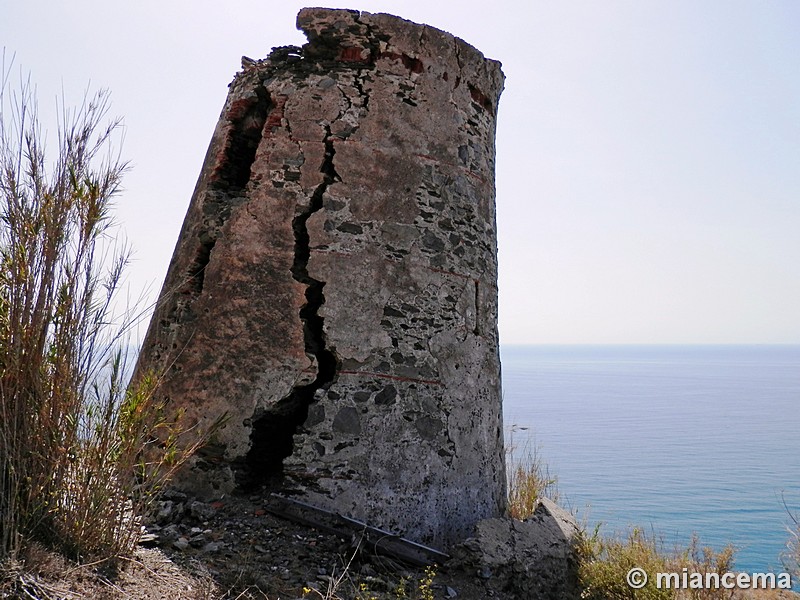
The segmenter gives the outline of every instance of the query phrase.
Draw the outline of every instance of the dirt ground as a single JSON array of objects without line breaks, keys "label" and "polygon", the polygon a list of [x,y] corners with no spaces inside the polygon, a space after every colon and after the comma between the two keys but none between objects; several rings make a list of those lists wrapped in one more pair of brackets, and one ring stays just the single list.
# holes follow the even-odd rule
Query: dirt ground
[{"label": "dirt ground", "polygon": [[15,590],[0,588],[0,598],[22,598],[47,600],[110,599],[143,600],[281,600],[331,598],[367,600],[389,598],[450,599],[512,598],[493,588],[490,578],[482,578],[476,573],[466,577],[463,571],[442,566],[434,566],[432,581],[425,569],[410,567],[384,556],[375,555],[362,546],[358,534],[342,537],[297,524],[269,514],[262,496],[234,496],[215,503],[202,503],[177,495],[163,501],[136,554],[115,574],[108,573],[99,565],[74,565],[39,548],[30,549],[24,559],[22,580],[29,592],[18,581]]},{"label": "dirt ground", "polygon": [[[450,564],[437,565],[430,573],[369,552],[356,534],[340,537],[279,518],[267,512],[265,499],[260,495],[236,496],[212,503],[197,502],[179,494],[163,499],[137,553],[114,574],[99,564],[74,565],[37,547],[29,548],[12,585],[0,582],[0,598],[31,600],[235,600],[353,599],[358,600],[411,599],[512,600],[516,596],[496,587],[500,584],[488,574]],[[800,595],[777,592],[741,592],[732,598],[738,600],[800,600]]]}]

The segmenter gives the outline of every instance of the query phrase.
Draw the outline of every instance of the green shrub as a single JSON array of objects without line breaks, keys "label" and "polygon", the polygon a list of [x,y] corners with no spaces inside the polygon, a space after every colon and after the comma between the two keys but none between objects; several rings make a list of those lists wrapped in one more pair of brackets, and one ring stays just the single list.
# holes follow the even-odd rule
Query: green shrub
[{"label": "green shrub", "polygon": [[[672,590],[658,590],[655,584],[655,573],[669,571],[670,563],[659,544],[654,537],[649,537],[640,529],[634,528],[626,538],[608,537],[601,537],[598,526],[591,535],[583,535],[578,547],[580,559],[579,576],[583,592],[581,597],[594,600],[622,600],[631,599],[654,600],[666,600],[674,597]],[[634,568],[644,569],[648,576],[648,582],[642,589],[634,590],[628,584],[626,578],[629,571]]]},{"label": "green shrub", "polygon": [[[710,547],[700,545],[698,536],[694,535],[688,547],[678,554],[674,571],[680,572],[685,567],[689,573],[717,573],[720,577],[726,573],[735,571],[734,564],[735,548],[729,544],[718,552]],[[721,589],[691,589],[684,592],[683,598],[689,598],[693,600],[725,600],[731,597],[731,590]]]},{"label": "green shrub", "polygon": [[[612,537],[600,536],[599,525],[590,536],[584,533],[578,545],[578,551],[580,559],[579,575],[583,592],[581,598],[603,600],[664,600],[676,598],[688,600],[722,600],[731,598],[731,591],[726,589],[693,589],[679,590],[667,588],[657,589],[657,573],[716,573],[720,575],[733,571],[734,548],[729,545],[718,552],[709,547],[701,547],[696,535],[686,548],[667,552],[655,536],[648,536],[639,528],[633,528],[626,537]],[[646,585],[640,589],[633,589],[628,583],[626,578],[630,570],[636,568],[644,569],[648,577]]]}]

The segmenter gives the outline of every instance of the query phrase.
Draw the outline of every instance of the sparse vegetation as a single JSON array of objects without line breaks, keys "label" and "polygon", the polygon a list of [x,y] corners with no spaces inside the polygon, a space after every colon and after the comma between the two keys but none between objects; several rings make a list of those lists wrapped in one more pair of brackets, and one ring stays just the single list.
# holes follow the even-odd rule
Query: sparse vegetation
[{"label": "sparse vegetation", "polygon": [[514,435],[519,428],[511,426],[506,451],[507,462],[508,508],[509,516],[522,521],[533,513],[538,498],[545,497],[556,502],[560,501],[556,477],[551,475],[548,468],[539,451],[538,447],[526,441],[521,448],[516,446],[514,442]]},{"label": "sparse vegetation", "polygon": [[324,590],[306,587],[303,590],[303,598],[316,598],[323,600],[343,600],[350,597],[356,600],[435,600],[433,586],[436,575],[435,565],[426,567],[423,574],[418,581],[412,582],[408,577],[402,577],[392,583],[390,590],[378,592],[371,590],[369,583],[363,581],[357,582],[351,581],[349,573],[350,563],[348,563],[339,576],[330,578],[328,587]]},{"label": "sparse vegetation", "polygon": [[[681,572],[685,568],[688,573],[724,573],[733,571],[734,548],[730,545],[717,552],[709,547],[702,547],[696,535],[684,549],[667,550],[655,535],[649,535],[639,528],[634,528],[625,536],[602,536],[599,525],[590,533],[583,531],[577,549],[580,562],[579,574],[583,598],[597,600],[633,599],[650,600],[723,600],[731,597],[731,591],[726,589],[708,590],[695,589],[678,592],[673,589],[657,589],[654,578],[657,572]],[[518,427],[512,427],[507,453],[509,515],[517,519],[524,519],[532,514],[539,496],[558,501],[557,477],[551,475],[537,448],[527,443],[520,451],[513,442],[513,435]],[[626,576],[633,567],[643,568],[650,578],[642,589],[633,589],[626,583]],[[792,557],[797,562],[797,545],[794,543]]]},{"label": "sparse vegetation", "polygon": [[672,590],[657,590],[653,577],[645,587],[639,590],[634,590],[626,583],[626,574],[634,567],[642,568],[649,574],[668,570],[669,561],[656,537],[648,536],[640,529],[633,529],[626,538],[601,536],[599,526],[589,535],[584,533],[578,547],[580,562],[579,575],[582,588],[582,597],[591,600],[635,599],[650,600],[666,600],[674,597]]},{"label": "sparse vegetation", "polygon": [[[664,600],[676,599],[687,600],[722,600],[731,598],[732,591],[728,589],[693,589],[679,590],[665,587],[659,590],[656,584],[656,573],[682,573],[684,569],[689,573],[716,573],[720,575],[734,570],[734,548],[729,545],[718,552],[709,547],[701,547],[698,539],[695,535],[686,548],[669,551],[655,535],[647,535],[641,528],[634,528],[625,537],[615,536],[601,536],[597,526],[591,535],[584,533],[578,547],[580,562],[579,574],[583,591],[581,596],[586,599],[607,600],[621,599]],[[647,584],[639,590],[628,585],[626,578],[630,570],[636,568],[643,569],[647,574]]]},{"label": "sparse vegetation", "polygon": [[784,504],[792,524],[788,527],[790,538],[787,544],[786,551],[783,557],[784,564],[788,572],[792,573],[796,581],[800,579],[800,516],[796,513],[792,512],[784,499]]},{"label": "sparse vegetation", "polygon": [[35,540],[77,561],[107,561],[132,554],[141,532],[140,517],[162,485],[203,439],[186,442],[176,416],[155,400],[156,377],[143,375],[135,387],[128,388],[123,336],[134,317],[132,311],[115,314],[115,302],[129,254],[117,240],[110,211],[127,167],[109,148],[121,124],[116,119],[103,126],[109,108],[107,92],[88,95],[79,109],[71,111],[62,106],[57,136],[57,155],[48,156],[31,84],[25,82],[12,94],[7,86],[9,69],[3,68],[0,86],[0,359],[0,561],[11,574],[22,545]]}]

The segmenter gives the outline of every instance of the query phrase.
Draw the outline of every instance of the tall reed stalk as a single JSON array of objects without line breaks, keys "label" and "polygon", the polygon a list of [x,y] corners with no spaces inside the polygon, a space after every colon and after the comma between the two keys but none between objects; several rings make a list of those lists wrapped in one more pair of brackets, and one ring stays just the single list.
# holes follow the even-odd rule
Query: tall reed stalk
[{"label": "tall reed stalk", "polygon": [[15,557],[23,540],[36,539],[75,558],[110,557],[131,553],[139,537],[138,517],[160,487],[202,439],[179,444],[178,415],[170,415],[154,398],[155,377],[143,377],[137,386],[128,390],[121,336],[133,319],[130,310],[119,319],[115,314],[115,301],[129,256],[124,244],[117,243],[110,211],[128,165],[111,151],[111,141],[119,134],[120,120],[105,123],[110,97],[103,91],[87,97],[77,110],[60,109],[56,156],[47,156],[32,86],[23,80],[18,91],[10,92],[5,79],[0,86],[0,560]]}]

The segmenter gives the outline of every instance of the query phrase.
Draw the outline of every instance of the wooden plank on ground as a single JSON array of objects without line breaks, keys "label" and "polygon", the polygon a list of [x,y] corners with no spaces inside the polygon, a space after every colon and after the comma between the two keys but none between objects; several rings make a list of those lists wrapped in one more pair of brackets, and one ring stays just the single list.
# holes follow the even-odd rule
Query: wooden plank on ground
[{"label": "wooden plank on ground", "polygon": [[417,566],[428,566],[434,564],[442,564],[449,559],[448,555],[440,551],[406,539],[402,537],[328,510],[317,507],[310,504],[272,493],[265,508],[274,515],[330,533],[347,537],[355,533],[360,534],[365,545],[377,553]]}]

